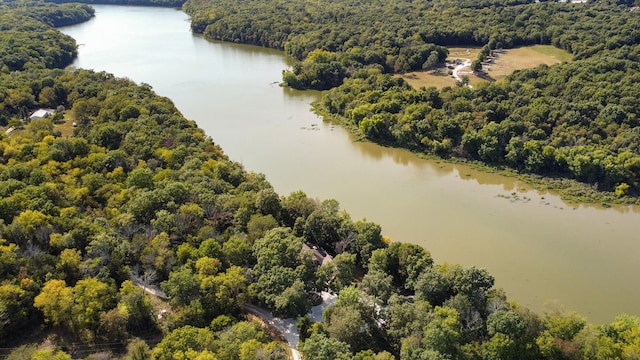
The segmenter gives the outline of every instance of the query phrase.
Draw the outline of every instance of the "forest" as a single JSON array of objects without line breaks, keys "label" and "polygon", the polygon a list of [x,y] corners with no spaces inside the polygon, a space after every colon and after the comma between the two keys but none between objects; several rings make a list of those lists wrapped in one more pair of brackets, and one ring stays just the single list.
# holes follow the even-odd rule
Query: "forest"
[{"label": "forest", "polygon": [[[276,193],[262,174],[250,172],[228,158],[219,146],[190,120],[185,119],[169,99],[155,94],[151,87],[105,73],[79,69],[62,70],[75,57],[76,41],[19,10],[4,6],[0,10],[0,119],[5,130],[0,135],[0,351],[10,359],[288,359],[287,346],[246,312],[246,304],[264,307],[280,317],[299,317],[300,350],[305,359],[637,359],[640,355],[640,317],[621,314],[609,324],[595,325],[576,313],[555,308],[539,315],[508,299],[502,290],[494,287],[494,278],[484,269],[434,262],[428,251],[416,245],[387,241],[376,223],[351,219],[336,200],[313,200],[300,191],[284,196]],[[367,78],[354,77],[344,82],[348,87],[361,82],[399,93],[414,91],[377,69],[369,69]],[[319,290],[338,294],[336,303],[325,310],[322,322],[312,322],[305,316]],[[414,94],[434,107],[448,99],[433,89],[422,89]],[[321,248],[333,256],[333,261],[318,265],[304,244]],[[45,6],[36,19],[52,18],[46,12],[75,12],[75,7]],[[54,116],[32,120],[28,115],[37,108],[55,108]],[[168,301],[146,294],[145,289],[157,284],[168,295]],[[522,73],[522,88],[529,81]],[[447,91],[472,92],[470,88]]]},{"label": "forest", "polygon": [[[510,1],[456,2],[446,0],[425,2],[399,0],[362,2],[353,0],[317,1],[226,1],[188,0],[183,8],[192,16],[192,29],[211,39],[252,44],[281,49],[296,60],[291,68],[283,71],[283,84],[295,88],[329,90],[317,105],[318,111],[334,121],[344,125],[363,138],[389,146],[406,148],[420,154],[473,162],[516,173],[540,176],[553,186],[563,187],[563,179],[573,179],[586,186],[568,189],[576,200],[638,203],[640,191],[640,158],[637,102],[640,52],[640,19],[633,1],[593,1],[577,4],[552,2]],[[573,62],[516,71],[506,81],[488,82],[471,89],[461,83],[456,87],[412,89],[407,83],[391,75],[401,73],[442,67],[448,55],[447,46],[478,46],[487,54],[510,48],[535,44],[552,45],[573,54]]]},{"label": "forest", "polygon": [[65,4],[70,3],[74,4],[79,3],[97,5],[118,5],[141,6],[148,6],[169,7],[180,8],[184,4],[185,0],[84,0],[80,1],[68,0],[47,0],[47,2],[58,4]]},{"label": "forest", "polygon": [[[67,26],[83,22],[88,20],[94,16],[94,9],[87,4],[73,3],[61,5],[57,5],[40,1],[28,0],[4,0],[0,5],[12,9],[14,13],[19,14],[33,18],[53,27]],[[39,23],[37,26],[41,26]]]}]

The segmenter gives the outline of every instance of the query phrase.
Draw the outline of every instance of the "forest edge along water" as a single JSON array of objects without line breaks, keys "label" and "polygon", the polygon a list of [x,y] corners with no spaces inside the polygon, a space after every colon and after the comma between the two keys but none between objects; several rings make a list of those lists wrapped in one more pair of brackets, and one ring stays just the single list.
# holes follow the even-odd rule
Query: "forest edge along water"
[{"label": "forest edge along water", "polygon": [[419,244],[429,250],[437,263],[449,262],[486,268],[511,298],[537,311],[543,311],[548,302],[561,304],[567,309],[576,311],[596,323],[610,322],[620,312],[640,316],[640,287],[637,280],[640,273],[639,208],[567,204],[554,194],[538,191],[516,179],[479,171],[464,165],[422,159],[407,151],[382,147],[368,142],[357,142],[341,127],[324,121],[312,112],[310,104],[319,98],[319,92],[302,92],[280,87],[281,71],[287,67],[287,60],[281,52],[257,47],[207,41],[189,31],[188,15],[176,9],[111,6],[96,6],[96,17],[88,22],[60,29],[80,43],[78,58],[72,66],[103,71],[151,85],[158,94],[169,97],[186,117],[194,120],[235,161],[242,163],[247,170],[263,173],[282,196],[298,189],[318,199],[335,198],[354,219],[365,218],[380,224],[384,233],[393,240]]}]

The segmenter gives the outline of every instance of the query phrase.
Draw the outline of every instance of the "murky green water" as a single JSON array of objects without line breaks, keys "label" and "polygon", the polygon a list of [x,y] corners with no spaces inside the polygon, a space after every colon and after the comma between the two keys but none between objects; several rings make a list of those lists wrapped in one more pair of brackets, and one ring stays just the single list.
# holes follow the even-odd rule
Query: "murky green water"
[{"label": "murky green water", "polygon": [[536,310],[543,310],[546,302],[557,301],[597,322],[610,322],[615,315],[624,312],[640,316],[640,210],[636,208],[601,208],[567,205],[556,196],[531,190],[519,181],[492,174],[485,174],[463,166],[419,159],[407,151],[385,148],[369,143],[354,142],[342,128],[322,121],[310,111],[310,103],[318,97],[319,93],[290,91],[277,85],[287,61],[280,52],[248,46],[208,42],[190,33],[187,15],[174,9],[106,6],[96,6],[96,18],[86,23],[61,29],[81,43],[79,57],[74,66],[102,70],[150,84],[161,95],[170,97],[187,117],[195,120],[233,160],[243,163],[248,170],[264,173],[280,194],[300,189],[312,197],[337,199],[354,219],[366,218],[382,225],[384,233],[397,241],[414,242],[429,249],[437,262],[459,263],[487,268],[512,298]]}]

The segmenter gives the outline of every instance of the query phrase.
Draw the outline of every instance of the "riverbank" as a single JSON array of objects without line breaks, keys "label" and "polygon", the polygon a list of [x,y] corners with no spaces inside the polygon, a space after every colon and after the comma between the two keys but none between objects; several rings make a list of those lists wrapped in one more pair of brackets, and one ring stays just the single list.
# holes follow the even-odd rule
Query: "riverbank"
[{"label": "riverbank", "polygon": [[364,136],[358,127],[336,115],[326,112],[317,101],[312,104],[313,111],[327,121],[339,125],[348,131],[353,137],[355,141],[370,142],[385,147],[408,150],[417,156],[424,159],[443,161],[454,164],[463,164],[483,172],[505,176],[517,179],[530,185],[536,190],[556,193],[563,200],[576,205],[589,205],[598,207],[625,206],[640,205],[640,197],[620,196],[612,192],[599,191],[594,185],[583,183],[576,180],[560,177],[547,177],[540,175],[520,172],[517,170],[506,167],[496,167],[477,161],[456,157],[441,158],[436,155],[417,151],[409,148],[400,147],[388,142],[372,141]]},{"label": "riverbank", "polygon": [[303,92],[275,86],[288,62],[282,52],[251,46],[208,41],[190,33],[188,19],[184,13],[170,9],[123,7],[97,7],[97,18],[84,24],[63,29],[84,44],[74,67],[95,69],[149,84],[159,95],[169,97],[186,117],[195,121],[229,157],[251,171],[264,174],[277,193],[285,196],[300,189],[313,199],[336,199],[353,218],[376,222],[393,241],[419,244],[429,250],[437,263],[447,262],[487,268],[513,300],[542,313],[546,301],[555,300],[601,324],[608,323],[620,312],[639,314],[639,290],[628,287],[640,267],[635,256],[640,250],[637,240],[637,212],[581,205],[575,210],[556,195],[536,191],[515,178],[477,171],[465,165],[452,165],[448,162],[423,160],[407,150],[379,146],[369,141],[357,141],[342,127],[325,122],[310,110],[310,104],[320,98],[317,92]]}]

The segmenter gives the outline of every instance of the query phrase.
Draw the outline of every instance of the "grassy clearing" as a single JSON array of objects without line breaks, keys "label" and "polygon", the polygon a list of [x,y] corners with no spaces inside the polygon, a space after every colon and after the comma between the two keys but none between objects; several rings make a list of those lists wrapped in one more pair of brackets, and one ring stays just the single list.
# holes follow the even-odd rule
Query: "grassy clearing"
[{"label": "grassy clearing", "polygon": [[456,58],[469,59],[476,59],[481,49],[480,47],[448,47],[449,53],[448,60],[452,60]]},{"label": "grassy clearing", "polygon": [[[518,69],[533,68],[541,64],[551,65],[565,61],[570,61],[572,57],[570,53],[549,45],[536,45],[532,46],[505,50],[495,59],[495,63],[489,66],[488,76],[498,82]],[[398,75],[406,80],[409,84],[415,88],[434,86],[439,89],[446,86],[455,86],[456,82],[452,76],[447,74],[447,69],[443,69],[438,72],[432,71],[425,72],[421,71]],[[449,60],[458,59],[476,59],[480,51],[480,48],[472,47],[467,48],[463,47],[453,47],[449,49]],[[472,87],[488,81],[472,74],[468,74]],[[470,73],[470,67],[462,69],[461,74]]]},{"label": "grassy clearing", "polygon": [[550,45],[537,45],[529,47],[531,50],[542,54],[556,59],[560,62],[567,61],[571,61],[573,57],[570,53],[564,50],[555,47]]},{"label": "grassy clearing", "polygon": [[494,64],[489,66],[489,75],[497,81],[501,80],[512,73],[516,70],[526,68],[534,68],[541,64],[551,65],[570,60],[572,55],[564,51],[548,45],[536,45],[534,46],[505,50],[503,54],[499,54]]},{"label": "grassy clearing", "polygon": [[444,70],[438,73],[433,71],[425,72],[415,72],[400,74],[397,76],[404,78],[412,87],[416,88],[425,87],[429,87],[434,86],[439,89],[448,86],[455,86],[455,79]]},{"label": "grassy clearing", "polygon": [[70,137],[73,135],[73,131],[74,129],[73,124],[74,120],[71,117],[65,116],[64,121],[63,123],[55,125],[54,127],[54,131],[60,131],[62,137]]}]

